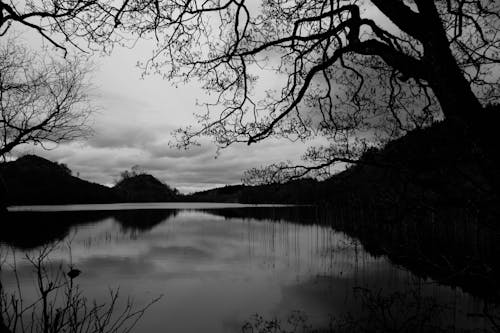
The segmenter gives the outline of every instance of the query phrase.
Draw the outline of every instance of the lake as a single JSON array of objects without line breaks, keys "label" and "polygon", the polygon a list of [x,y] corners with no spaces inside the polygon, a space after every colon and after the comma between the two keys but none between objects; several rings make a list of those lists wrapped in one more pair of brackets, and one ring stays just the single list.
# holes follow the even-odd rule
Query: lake
[{"label": "lake", "polygon": [[24,298],[35,298],[33,266],[23,255],[35,252],[48,243],[59,244],[50,253],[50,263],[61,263],[66,271],[72,265],[83,272],[75,279],[86,298],[105,302],[110,288],[119,291],[120,297],[133,299],[137,307],[161,296],[145,313],[135,328],[135,332],[255,332],[271,322],[278,323],[285,330],[301,332],[303,327],[326,330],[335,325],[351,328],[359,328],[366,324],[381,331],[396,327],[409,330],[419,326],[424,332],[436,329],[492,329],[491,323],[484,315],[484,302],[456,288],[440,285],[431,279],[418,276],[384,256],[370,254],[357,239],[335,229],[331,224],[318,219],[315,207],[257,206],[229,204],[169,203],[165,204],[141,204],[13,207],[12,220],[3,224],[4,231],[0,237],[4,262],[1,278],[5,292],[17,290],[17,282],[11,268],[14,261]]}]

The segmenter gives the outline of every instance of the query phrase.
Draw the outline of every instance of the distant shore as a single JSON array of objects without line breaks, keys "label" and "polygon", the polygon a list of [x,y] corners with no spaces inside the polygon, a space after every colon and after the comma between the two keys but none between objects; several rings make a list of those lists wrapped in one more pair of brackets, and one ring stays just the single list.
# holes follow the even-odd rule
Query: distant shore
[{"label": "distant shore", "polygon": [[230,203],[202,202],[152,202],[150,203],[123,203],[101,204],[79,204],[57,205],[23,205],[11,206],[7,208],[9,212],[45,212],[68,211],[96,211],[119,210],[144,210],[167,209],[215,209],[234,208],[257,207],[283,207],[294,206],[296,205],[284,204],[252,204]]}]

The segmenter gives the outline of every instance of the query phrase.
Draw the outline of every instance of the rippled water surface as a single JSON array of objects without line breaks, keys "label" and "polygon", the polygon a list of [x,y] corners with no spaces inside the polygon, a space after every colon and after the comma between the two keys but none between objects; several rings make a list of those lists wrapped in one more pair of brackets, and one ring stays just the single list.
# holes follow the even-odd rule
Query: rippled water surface
[{"label": "rippled water surface", "polygon": [[[357,240],[315,219],[314,209],[310,207],[250,207],[242,205],[184,204],[148,204],[113,206],[30,207],[28,212],[20,212],[15,226],[1,236],[5,254],[8,246],[15,249],[18,274],[28,297],[33,290],[32,268],[22,255],[47,243],[59,241],[61,245],[51,255],[51,260],[70,262],[83,272],[77,279],[87,298],[104,300],[108,288],[120,288],[120,295],[133,298],[136,304],[144,304],[162,294],[161,299],[147,311],[137,327],[136,332],[241,332],[244,324],[255,320],[254,314],[262,315],[265,319],[286,321],[291,315],[299,313],[302,321],[315,328],[328,328],[334,319],[349,316],[367,318],[378,310],[377,298],[400,296],[394,302],[397,312],[431,299],[440,310],[434,319],[442,325],[462,327],[482,327],[487,324],[480,319],[472,319],[468,314],[478,312],[483,303],[460,291],[438,285],[431,280],[417,277],[404,268],[393,265],[387,258],[371,256]],[[13,276],[4,269],[2,280],[5,290],[16,286]]]}]

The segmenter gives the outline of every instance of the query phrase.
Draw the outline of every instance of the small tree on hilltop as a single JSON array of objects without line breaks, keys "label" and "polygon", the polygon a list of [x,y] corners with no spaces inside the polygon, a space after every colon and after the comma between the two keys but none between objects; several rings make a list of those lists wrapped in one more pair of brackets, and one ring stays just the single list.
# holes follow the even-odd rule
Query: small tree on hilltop
[{"label": "small tree on hilltop", "polygon": [[121,172],[120,171],[119,179],[115,182],[118,183],[124,180],[141,175],[146,174],[144,170],[138,165],[133,165],[130,170],[125,170]]}]

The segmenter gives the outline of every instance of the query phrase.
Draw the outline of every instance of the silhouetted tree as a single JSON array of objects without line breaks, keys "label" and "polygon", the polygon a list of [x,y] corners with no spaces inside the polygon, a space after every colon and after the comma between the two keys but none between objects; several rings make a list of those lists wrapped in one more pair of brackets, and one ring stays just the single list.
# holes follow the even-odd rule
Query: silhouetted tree
[{"label": "silhouetted tree", "polygon": [[119,179],[116,180],[116,183],[119,183],[123,181],[124,180],[140,175],[144,175],[145,173],[139,165],[133,165],[130,170],[125,170],[121,172],[120,171]]},{"label": "silhouetted tree", "polygon": [[5,40],[0,47],[0,157],[4,157],[17,146],[26,143],[40,144],[55,143],[70,140],[86,135],[89,131],[86,122],[92,110],[87,92],[87,86],[86,79],[89,69],[83,62],[75,58],[62,60],[58,60],[42,56],[30,50],[24,45],[16,43],[12,40]]},{"label": "silhouetted tree", "polygon": [[[317,134],[326,137],[330,144],[308,150],[305,156],[306,163],[297,169],[286,164],[276,169],[287,170],[293,175],[301,175],[310,171],[325,172],[332,164],[353,162],[379,138],[382,142],[444,118],[468,125],[481,117],[482,103],[498,101],[499,26],[499,2],[485,1],[374,0],[370,1],[307,1],[263,2],[260,11],[243,2],[227,1],[187,2],[173,14],[171,29],[176,28],[168,39],[175,42],[161,45],[155,57],[144,66],[153,71],[163,64],[167,68],[166,76],[170,78],[195,78],[204,80],[207,89],[218,93],[218,105],[208,105],[212,112],[200,116],[201,129],[179,131],[182,145],[186,145],[199,135],[212,135],[222,147],[237,142],[253,143],[274,136],[305,140]],[[254,75],[274,71],[281,77],[279,89],[262,92],[257,84],[264,82]],[[257,66],[267,68],[257,72]]]},{"label": "silhouetted tree", "polygon": [[[0,333],[29,332],[93,332],[97,333],[108,332],[130,332],[141,318],[149,307],[158,301],[161,297],[152,300],[140,308],[136,306],[131,299],[127,299],[122,305],[119,301],[119,290],[110,289],[108,302],[102,303],[87,299],[75,279],[80,275],[81,271],[71,265],[66,269],[62,263],[56,264],[50,257],[52,251],[59,247],[57,243],[50,245],[46,245],[36,251],[29,253],[25,253],[25,258],[32,267],[34,286],[38,292],[38,299],[31,300],[25,299],[24,291],[20,284],[11,291],[3,290],[0,282]],[[2,257],[2,264],[7,266],[18,282],[20,278],[15,261],[9,266],[5,264],[5,253],[0,253]],[[2,252],[6,249],[2,248]]]},{"label": "silhouetted tree", "polygon": [[68,175],[72,175],[72,171],[71,170],[67,165],[68,164],[63,163],[59,163],[59,167]]},{"label": "silhouetted tree", "polygon": [[[498,81],[500,9],[498,1],[426,0],[298,0],[249,2],[234,0],[154,0],[150,1],[124,0],[115,2],[82,0],[73,1],[45,0],[38,3],[27,1],[1,3],[0,28],[5,29],[14,22],[36,30],[55,45],[63,49],[72,44],[80,47],[78,36],[83,36],[91,48],[97,47],[107,50],[124,35],[113,33],[120,28],[133,38],[152,37],[157,41],[153,56],[141,65],[146,73],[160,73],[170,80],[202,80],[205,89],[216,94],[215,104],[207,104],[208,112],[199,116],[200,129],[187,128],[179,131],[179,146],[187,146],[199,135],[213,136],[218,144],[224,147],[236,142],[254,143],[275,136],[306,140],[315,135],[325,136],[330,144],[306,152],[306,159],[326,168],[337,162],[354,161],[376,139],[384,141],[444,118],[472,125],[481,115],[482,104],[498,101]],[[273,73],[273,84],[268,83],[268,71]]]},{"label": "silhouetted tree", "polygon": [[[22,44],[17,43],[12,39],[5,38],[0,45],[0,159],[5,160],[6,156],[17,146],[27,143],[45,145],[49,143],[57,143],[74,139],[85,135],[90,132],[86,122],[93,109],[89,101],[86,78],[90,69],[83,61],[76,58],[68,58],[59,60],[35,53]],[[0,214],[5,210],[6,190],[2,181],[0,181]]]}]

